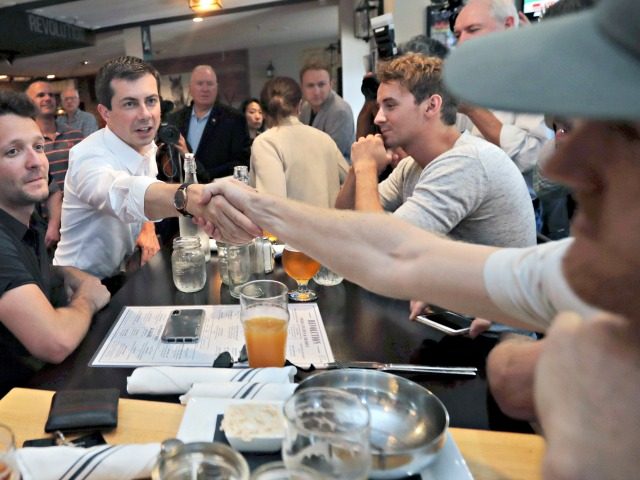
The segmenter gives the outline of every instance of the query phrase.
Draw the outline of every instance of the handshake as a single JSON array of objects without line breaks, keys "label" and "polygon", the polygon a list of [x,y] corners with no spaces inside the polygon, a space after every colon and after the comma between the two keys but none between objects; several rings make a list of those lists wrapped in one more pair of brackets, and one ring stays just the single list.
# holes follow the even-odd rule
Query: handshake
[{"label": "handshake", "polygon": [[193,185],[190,189],[195,187],[197,205],[194,212],[195,222],[202,226],[212,238],[232,243],[245,243],[262,234],[263,230],[257,224],[257,208],[255,207],[261,200],[265,200],[264,196],[259,195],[255,189],[243,183],[231,178],[224,178],[208,184]]}]

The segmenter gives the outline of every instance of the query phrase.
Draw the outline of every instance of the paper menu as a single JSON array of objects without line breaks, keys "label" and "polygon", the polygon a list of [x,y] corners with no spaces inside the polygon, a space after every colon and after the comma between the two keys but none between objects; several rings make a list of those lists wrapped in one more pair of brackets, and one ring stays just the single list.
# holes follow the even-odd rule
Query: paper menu
[{"label": "paper menu", "polygon": [[[132,306],[124,308],[105,339],[92,359],[89,365],[96,367],[181,366],[211,366],[220,353],[227,351],[236,360],[244,343],[244,336],[240,318],[240,305],[215,305],[191,306]],[[290,316],[287,345],[287,359],[296,365],[305,367],[312,363],[318,365],[334,362],[334,358],[317,304],[289,304]],[[191,344],[163,343],[160,338],[166,322],[173,310],[184,308],[201,308],[206,312],[199,343]]]}]

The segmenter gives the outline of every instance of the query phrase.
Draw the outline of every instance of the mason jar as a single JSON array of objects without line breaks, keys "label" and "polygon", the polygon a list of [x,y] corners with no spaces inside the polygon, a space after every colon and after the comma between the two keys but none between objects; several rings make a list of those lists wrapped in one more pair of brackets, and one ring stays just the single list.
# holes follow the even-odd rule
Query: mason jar
[{"label": "mason jar", "polygon": [[203,288],[206,282],[206,267],[205,256],[201,246],[200,240],[197,236],[176,237],[173,242],[173,250],[171,259],[172,263],[172,271],[174,283],[177,289],[187,293],[199,291]]}]

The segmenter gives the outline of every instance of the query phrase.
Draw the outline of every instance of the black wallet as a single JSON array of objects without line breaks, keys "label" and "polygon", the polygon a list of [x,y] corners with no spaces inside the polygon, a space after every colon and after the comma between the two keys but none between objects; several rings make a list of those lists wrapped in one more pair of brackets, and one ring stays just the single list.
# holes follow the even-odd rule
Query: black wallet
[{"label": "black wallet", "polygon": [[109,429],[117,426],[117,418],[119,395],[119,390],[114,388],[107,389],[79,390],[69,390],[56,392],[53,396],[48,418],[45,427],[45,432],[50,433],[58,430],[64,432],[91,429]]}]

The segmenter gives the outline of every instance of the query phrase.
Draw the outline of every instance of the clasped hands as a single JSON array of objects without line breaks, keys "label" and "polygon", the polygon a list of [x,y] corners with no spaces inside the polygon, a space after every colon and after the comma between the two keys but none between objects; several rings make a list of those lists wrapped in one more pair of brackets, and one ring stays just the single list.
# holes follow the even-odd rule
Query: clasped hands
[{"label": "clasped hands", "polygon": [[258,193],[255,189],[243,183],[231,178],[218,179],[211,183],[203,185],[197,202],[202,209],[195,219],[196,223],[204,228],[207,233],[214,239],[236,244],[245,243],[262,234],[262,229],[250,218],[248,205],[252,197],[257,197]]}]

